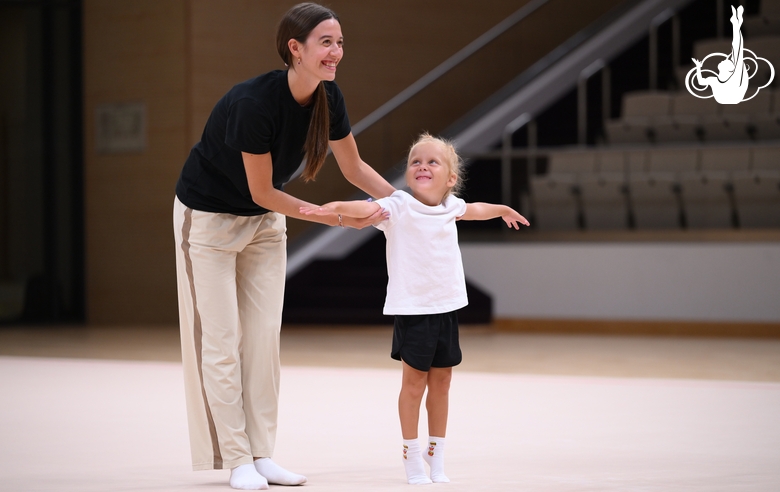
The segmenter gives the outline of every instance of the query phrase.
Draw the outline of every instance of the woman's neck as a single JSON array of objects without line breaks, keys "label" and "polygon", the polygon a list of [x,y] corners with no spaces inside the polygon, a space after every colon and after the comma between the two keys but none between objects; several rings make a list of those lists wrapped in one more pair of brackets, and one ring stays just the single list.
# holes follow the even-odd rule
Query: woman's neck
[{"label": "woman's neck", "polygon": [[315,79],[309,78],[302,76],[294,69],[290,68],[288,71],[288,84],[293,98],[302,106],[308,105],[320,81]]}]

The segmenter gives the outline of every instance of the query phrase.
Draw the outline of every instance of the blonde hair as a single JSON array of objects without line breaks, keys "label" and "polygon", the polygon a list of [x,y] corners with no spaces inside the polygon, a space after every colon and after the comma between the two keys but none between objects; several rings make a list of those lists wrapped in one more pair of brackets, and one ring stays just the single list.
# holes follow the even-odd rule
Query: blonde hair
[{"label": "blonde hair", "polygon": [[415,147],[424,143],[437,143],[443,147],[444,151],[444,158],[451,174],[455,174],[457,178],[454,186],[445,193],[444,198],[451,194],[457,197],[462,192],[465,178],[464,165],[463,161],[456,149],[452,141],[440,137],[436,137],[424,131],[413,143],[410,147],[407,157],[407,168],[411,154]]}]

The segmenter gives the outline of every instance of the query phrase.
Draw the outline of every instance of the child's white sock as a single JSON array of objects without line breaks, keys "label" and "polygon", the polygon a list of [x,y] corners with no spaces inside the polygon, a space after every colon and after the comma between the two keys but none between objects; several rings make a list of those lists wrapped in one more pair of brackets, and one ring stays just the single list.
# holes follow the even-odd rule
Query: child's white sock
[{"label": "child's white sock", "polygon": [[423,455],[423,457],[430,467],[431,471],[431,480],[435,483],[445,483],[450,482],[449,478],[445,475],[443,470],[444,466],[444,450],[445,438],[430,436],[428,440],[428,446]]},{"label": "child's white sock", "polygon": [[289,472],[278,465],[269,458],[261,458],[254,461],[254,466],[257,472],[264,477],[270,484],[285,485],[299,485],[304,483],[308,480],[305,476]]},{"label": "child's white sock", "polygon": [[403,459],[408,483],[413,485],[420,484],[428,484],[432,483],[426,474],[424,465],[418,440],[414,439],[409,440],[403,439]]},{"label": "child's white sock", "polygon": [[269,488],[266,478],[260,475],[252,464],[244,464],[231,469],[230,482],[231,487],[235,489],[248,490],[265,490]]}]

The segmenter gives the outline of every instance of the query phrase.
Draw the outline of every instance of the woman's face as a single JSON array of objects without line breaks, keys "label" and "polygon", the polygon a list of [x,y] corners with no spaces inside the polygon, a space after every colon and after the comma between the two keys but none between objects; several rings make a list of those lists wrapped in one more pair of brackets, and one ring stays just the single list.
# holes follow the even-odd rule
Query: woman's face
[{"label": "woman's face", "polygon": [[328,19],[316,26],[309,35],[300,52],[301,65],[297,65],[297,61],[293,61],[296,70],[305,72],[320,80],[327,80],[331,81],[335,79],[337,65],[343,56],[343,36],[339,22],[335,19]]}]

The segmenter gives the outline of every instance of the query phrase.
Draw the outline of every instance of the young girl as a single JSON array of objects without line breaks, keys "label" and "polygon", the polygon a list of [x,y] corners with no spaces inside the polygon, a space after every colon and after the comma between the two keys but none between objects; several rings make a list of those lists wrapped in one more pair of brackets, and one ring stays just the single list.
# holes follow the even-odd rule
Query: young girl
[{"label": "young girl", "polygon": [[[371,216],[381,209],[389,211],[389,219],[374,226],[385,232],[387,240],[387,262],[389,281],[383,314],[396,315],[391,357],[402,362],[403,374],[398,406],[403,438],[403,457],[408,483],[450,482],[443,470],[443,454],[448,414],[448,396],[453,366],[459,364],[462,358],[458,338],[457,310],[467,305],[465,280],[457,237],[456,220],[484,220],[501,217],[509,227],[519,228],[519,224],[530,225],[525,218],[507,206],[482,203],[466,203],[455,195],[461,183],[462,162],[453,145],[448,141],[423,133],[410,148],[405,177],[412,194],[397,190],[391,196],[374,201],[331,202],[320,207],[301,207],[300,212],[307,215],[337,215],[340,221],[345,217],[362,218]],[[426,408],[428,413],[429,435],[425,452],[421,453],[417,439],[420,404],[427,386]],[[430,465],[430,478],[426,475],[423,459]]]}]

